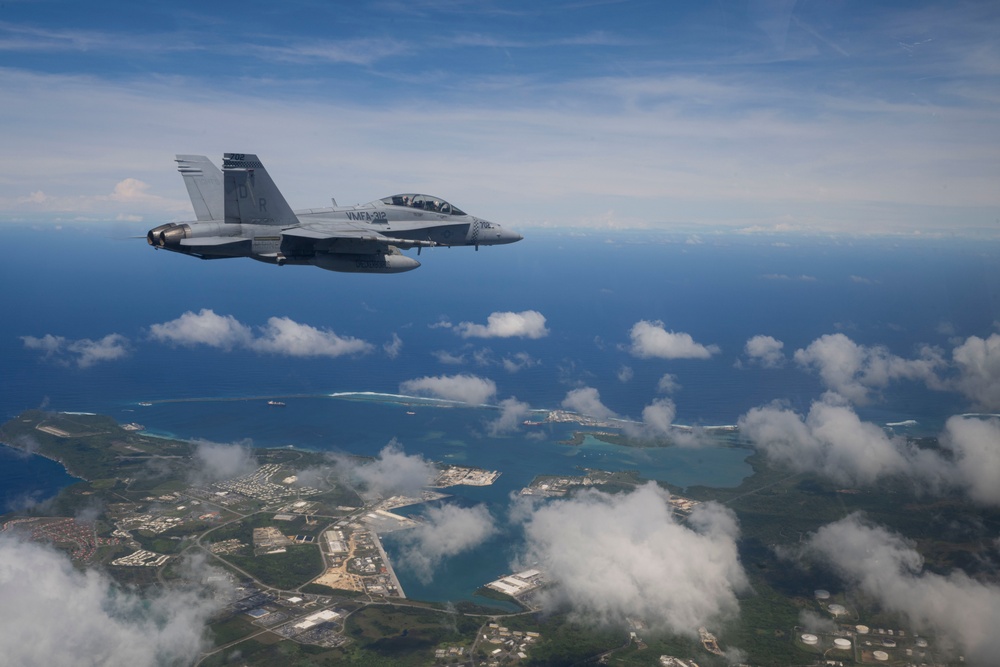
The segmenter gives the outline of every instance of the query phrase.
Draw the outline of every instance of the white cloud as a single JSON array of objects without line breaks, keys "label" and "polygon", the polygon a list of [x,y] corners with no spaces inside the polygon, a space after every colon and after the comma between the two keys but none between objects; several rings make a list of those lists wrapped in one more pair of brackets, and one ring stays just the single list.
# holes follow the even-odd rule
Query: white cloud
[{"label": "white cloud", "polygon": [[397,333],[393,332],[391,340],[383,344],[383,350],[390,359],[396,359],[401,352],[403,344],[402,340]]},{"label": "white cloud", "polygon": [[[812,282],[816,282],[817,279],[813,276],[805,275],[793,276],[789,276],[785,274],[767,274],[762,276],[763,279],[770,280],[791,281]],[[767,230],[773,232],[782,230]]]},{"label": "white cloud", "polygon": [[1000,506],[1000,420],[954,417],[947,421],[944,432],[939,440],[941,444],[953,453],[956,481],[962,485],[971,499],[979,503],[995,507]]},{"label": "white cloud", "polygon": [[0,633],[0,653],[5,663],[21,665],[58,665],[79,664],[82,658],[89,664],[128,667],[150,667],[167,664],[191,664],[209,645],[204,634],[208,619],[224,606],[225,596],[203,586],[169,587],[144,599],[119,587],[99,570],[77,568],[62,554],[48,547],[0,535],[0,618],[4,632]]},{"label": "white cloud", "polygon": [[617,377],[620,382],[625,383],[629,382],[634,376],[634,371],[631,367],[626,365],[622,365],[619,369],[617,373]]},{"label": "white cloud", "polygon": [[616,416],[614,412],[607,407],[601,402],[599,392],[596,388],[590,387],[583,387],[569,391],[562,402],[562,407],[586,416],[602,419]]},{"label": "white cloud", "polygon": [[740,432],[771,460],[794,471],[818,473],[839,483],[863,486],[870,485],[885,477],[898,476],[909,480],[917,492],[933,494],[956,490],[977,503],[993,507],[1000,506],[1000,420],[959,417],[950,418],[938,440],[943,449],[950,452],[951,456],[944,456],[934,449],[922,448],[904,437],[890,435],[877,425],[862,421],[850,406],[834,403],[832,395],[820,402],[815,402],[805,417],[777,404],[753,409],[739,419]]},{"label": "white cloud", "polygon": [[222,316],[209,309],[203,309],[198,313],[186,312],[178,318],[161,324],[155,324],[150,327],[150,336],[157,341],[186,346],[205,345],[225,350],[244,348],[259,352],[301,357],[336,357],[349,354],[363,354],[371,351],[374,347],[365,341],[351,337],[342,337],[331,331],[296,322],[286,317],[270,317],[266,325],[257,328],[256,332],[230,315]]},{"label": "white cloud", "polygon": [[827,563],[849,584],[879,601],[881,606],[905,617],[916,632],[935,634],[940,643],[953,643],[971,664],[993,665],[1000,649],[1000,589],[997,584],[982,583],[957,570],[945,575],[924,570],[923,560],[912,542],[880,526],[870,524],[855,513],[845,518],[820,528],[806,543],[806,553],[816,560]]},{"label": "white cloud", "polygon": [[448,365],[461,365],[467,362],[463,353],[458,355],[446,350],[438,350],[431,353],[440,363]]},{"label": "white cloud", "polygon": [[826,387],[854,403],[861,404],[869,403],[871,390],[885,388],[892,381],[903,379],[922,381],[932,388],[943,388],[943,384],[936,374],[946,363],[938,350],[926,346],[920,350],[921,358],[909,360],[891,354],[885,347],[879,346],[870,347],[859,345],[843,334],[838,333],[825,335],[814,341],[807,348],[794,351],[794,359],[799,365],[817,371]]},{"label": "white cloud", "polygon": [[400,535],[402,546],[401,563],[415,572],[418,578],[426,584],[432,580],[435,572],[444,559],[471,550],[496,533],[495,521],[484,504],[466,508],[451,504],[429,507],[423,514],[423,521],[416,527]]},{"label": "white cloud", "polygon": [[150,334],[153,339],[162,342],[187,346],[204,345],[228,350],[237,347],[249,345],[253,339],[253,334],[249,327],[241,323],[231,315],[221,316],[208,309],[203,309],[196,314],[189,310],[176,319],[160,324],[150,325]]},{"label": "white cloud", "polygon": [[960,391],[982,408],[992,410],[1000,410],[1000,335],[992,334],[987,340],[972,335],[962,344],[953,350],[953,359],[959,370],[960,374],[956,385]]},{"label": "white cloud", "polygon": [[476,405],[488,403],[496,395],[496,385],[492,380],[469,374],[446,376],[427,376],[405,381],[400,384],[400,389],[402,393],[433,397]]},{"label": "white cloud", "polygon": [[506,371],[512,373],[518,372],[523,369],[533,367],[541,363],[526,352],[519,352],[504,357],[501,363]]},{"label": "white cloud", "polygon": [[775,405],[752,409],[739,420],[739,430],[772,460],[793,470],[817,472],[840,483],[868,486],[884,476],[903,475],[920,482],[920,489],[938,490],[951,481],[951,471],[946,461],[934,451],[920,448],[900,436],[891,436],[874,424],[863,422],[849,406],[837,404],[829,398],[822,402],[814,402],[805,418],[788,409]]},{"label": "white cloud", "polygon": [[663,397],[655,400],[643,409],[642,424],[626,423],[624,429],[627,435],[632,438],[656,440],[670,435],[673,429],[671,427],[676,416],[676,406],[670,398]]},{"label": "white cloud", "polygon": [[748,585],[737,555],[736,542],[738,531],[733,513],[712,502],[702,506],[691,515],[688,528],[675,518],[668,503],[669,494],[651,482],[631,492],[612,495],[590,489],[571,498],[519,511],[523,517],[526,545],[521,563],[536,563],[556,585],[544,593],[550,604],[565,605],[584,623],[620,623],[627,617],[642,619],[652,627],[694,636],[698,628],[734,616],[738,611],[736,594]]},{"label": "white cloud", "polygon": [[407,455],[399,443],[393,440],[384,447],[374,461],[361,464],[351,463],[351,459],[344,459],[344,467],[348,474],[360,480],[374,493],[383,497],[395,495],[418,496],[422,490],[436,478],[437,471],[433,464],[421,455]]},{"label": "white cloud", "polygon": [[684,359],[707,359],[721,350],[715,345],[705,346],[694,341],[690,334],[665,330],[663,322],[659,321],[647,321],[643,320],[636,323],[629,332],[632,341],[630,351],[632,355],[641,358]]},{"label": "white cloud", "polygon": [[520,337],[534,339],[542,338],[548,335],[549,331],[545,326],[546,318],[539,312],[532,310],[518,312],[495,312],[489,315],[486,326],[469,322],[462,322],[454,327],[455,331],[465,338],[501,338]]},{"label": "white cloud", "polygon": [[522,423],[529,413],[530,405],[527,403],[519,401],[514,396],[501,401],[499,406],[501,413],[497,419],[489,422],[488,427],[489,434],[494,437],[515,431],[519,429]]},{"label": "white cloud", "polygon": [[257,351],[301,357],[337,357],[349,354],[362,354],[371,351],[373,346],[365,341],[351,337],[342,337],[329,330],[323,330],[307,325],[298,323],[286,317],[270,317],[266,326],[260,328],[260,335],[251,342],[250,347]]},{"label": "white cloud", "polygon": [[227,444],[204,441],[196,441],[196,448],[193,454],[192,482],[198,484],[204,484],[243,476],[256,470],[259,465],[253,453],[252,444],[248,442]]},{"label": "white cloud", "polygon": [[111,333],[98,340],[84,339],[70,340],[60,336],[46,335],[42,337],[22,336],[21,338],[26,348],[43,352],[45,358],[54,360],[60,363],[72,363],[81,368],[88,368],[98,363],[120,359],[130,355],[130,346],[127,338],[117,333]]},{"label": "white cloud", "polygon": [[[745,64],[777,58],[816,68],[846,91],[847,74],[832,66],[829,53],[802,54],[802,25],[790,24],[800,43],[777,53],[768,45],[739,59],[721,58],[699,72],[679,72],[669,59],[648,62],[649,37],[613,47],[623,72],[643,70],[645,74],[607,75],[525,70],[519,77],[458,68],[432,80],[418,75],[430,65],[403,26],[389,27],[379,48],[360,49],[293,34],[284,39],[247,34],[247,23],[231,19],[231,38],[178,41],[169,33],[125,35],[112,26],[99,33],[67,28],[32,34],[7,26],[3,45],[13,53],[50,52],[57,58],[74,58],[84,47],[101,62],[130,62],[165,52],[184,55],[159,78],[132,78],[123,72],[87,71],[81,59],[71,76],[8,68],[0,72],[10,153],[23,156],[0,190],[0,204],[17,216],[28,207],[12,205],[33,192],[108,192],[126,177],[150,183],[149,192],[177,193],[170,203],[189,207],[168,158],[191,132],[185,119],[196,117],[219,130],[213,146],[230,144],[261,126],[281,128],[275,137],[260,137],[259,153],[275,155],[292,147],[314,147],[316,157],[307,167],[289,160],[290,201],[312,204],[293,195],[322,192],[338,153],[356,155],[342,189],[360,193],[375,182],[445,182],[503,220],[532,218],[566,226],[590,217],[594,225],[661,220],[668,202],[674,218],[700,225],[738,224],[772,230],[791,218],[798,229],[848,231],[940,229],[998,203],[991,180],[995,145],[983,141],[996,122],[995,104],[978,82],[989,74],[990,20],[969,19],[970,10],[938,14],[935,29],[947,23],[950,53],[937,49],[933,58],[886,58],[884,35],[913,20],[906,9],[876,15],[854,42],[853,88],[835,98],[800,83],[816,77],[783,78],[766,68],[746,69]],[[264,96],[184,67],[196,43],[199,56],[222,64],[263,57],[269,64],[305,62],[260,83],[270,94]],[[378,84],[341,67],[331,67],[322,80],[355,86],[359,95],[336,95],[337,85],[316,85],[314,66],[324,62],[369,63],[387,56],[403,69],[390,98],[379,95]],[[687,34],[726,35],[703,12],[676,27]],[[909,102],[902,102],[881,76],[921,83]],[[626,208],[608,221],[594,214],[594,198]],[[445,39],[457,62],[470,46]],[[234,117],[231,108],[255,105],[254,118]],[[938,131],[942,119],[962,118],[945,137]],[[563,35],[546,42],[579,45],[578,35]],[[958,168],[940,157],[963,155]],[[434,137],[435,153],[425,151],[425,138]],[[486,42],[512,43],[505,34]],[[496,31],[511,30],[500,17]],[[636,35],[659,23],[647,21]],[[596,145],[603,159],[590,160]],[[341,121],[331,132],[329,117]]]},{"label": "white cloud", "polygon": [[47,334],[41,337],[26,336],[22,336],[21,339],[27,349],[36,350],[44,352],[47,358],[59,352],[66,345],[67,341],[64,337]]},{"label": "white cloud", "polygon": [[749,339],[745,346],[744,351],[750,362],[765,368],[775,368],[784,364],[785,358],[782,350],[784,343],[770,336],[762,335],[758,335]]},{"label": "white cloud", "polygon": [[660,378],[657,385],[657,390],[662,393],[669,394],[673,394],[680,390],[681,386],[678,381],[676,375],[667,373]]}]

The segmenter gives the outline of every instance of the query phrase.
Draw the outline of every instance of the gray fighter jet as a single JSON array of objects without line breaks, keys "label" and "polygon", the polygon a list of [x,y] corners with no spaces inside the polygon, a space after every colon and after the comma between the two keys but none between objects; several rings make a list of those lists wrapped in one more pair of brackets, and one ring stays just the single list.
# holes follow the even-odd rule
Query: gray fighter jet
[{"label": "gray fighter jet", "polygon": [[255,154],[225,153],[222,172],[205,156],[177,155],[176,160],[192,202],[198,221],[164,224],[148,231],[147,242],[154,247],[206,259],[245,257],[280,265],[291,264],[312,265],[331,271],[374,273],[397,273],[419,268],[420,262],[400,252],[407,249],[457,245],[476,246],[505,244],[522,240],[522,236],[493,223],[468,214],[439,197],[422,194],[399,194],[361,205],[342,207],[335,203],[330,208],[292,210]]}]

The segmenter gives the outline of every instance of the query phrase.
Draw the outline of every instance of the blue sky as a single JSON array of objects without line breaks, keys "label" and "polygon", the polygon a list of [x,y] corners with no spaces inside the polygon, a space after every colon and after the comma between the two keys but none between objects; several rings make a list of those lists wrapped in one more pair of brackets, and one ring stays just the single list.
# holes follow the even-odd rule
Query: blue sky
[{"label": "blue sky", "polygon": [[191,218],[190,206],[172,161],[174,153],[256,152],[294,207],[363,202],[401,191],[426,191],[445,197],[469,212],[517,227],[651,228],[690,231],[952,234],[996,235],[1000,228],[1000,9],[996,3],[720,2],[712,5],[637,1],[605,2],[133,3],[9,2],[0,7],[0,116],[6,158],[0,168],[0,221],[132,220],[141,233],[150,223]]}]

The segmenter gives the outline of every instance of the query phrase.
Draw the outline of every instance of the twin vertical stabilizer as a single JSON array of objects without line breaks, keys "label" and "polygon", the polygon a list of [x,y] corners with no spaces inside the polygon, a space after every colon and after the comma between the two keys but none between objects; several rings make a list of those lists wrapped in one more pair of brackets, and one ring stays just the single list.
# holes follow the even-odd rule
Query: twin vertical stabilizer
[{"label": "twin vertical stabilizer", "polygon": [[226,223],[283,226],[297,225],[299,221],[255,154],[225,153],[223,163],[224,189],[224,217]]},{"label": "twin vertical stabilizer", "polygon": [[182,176],[198,221],[222,221],[224,217],[223,196],[223,173],[207,157],[196,155],[176,155],[175,160],[178,165],[178,170]]}]

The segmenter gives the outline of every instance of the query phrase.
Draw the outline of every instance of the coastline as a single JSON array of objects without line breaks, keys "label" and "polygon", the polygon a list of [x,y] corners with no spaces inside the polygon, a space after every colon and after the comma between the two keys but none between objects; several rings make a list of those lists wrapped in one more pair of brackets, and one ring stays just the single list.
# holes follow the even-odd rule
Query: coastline
[{"label": "coastline", "polygon": [[379,535],[375,530],[371,530],[370,533],[382,559],[382,562],[386,565],[387,574],[398,592],[398,597],[402,599],[406,599],[405,593],[398,579],[393,566],[384,548]]}]

